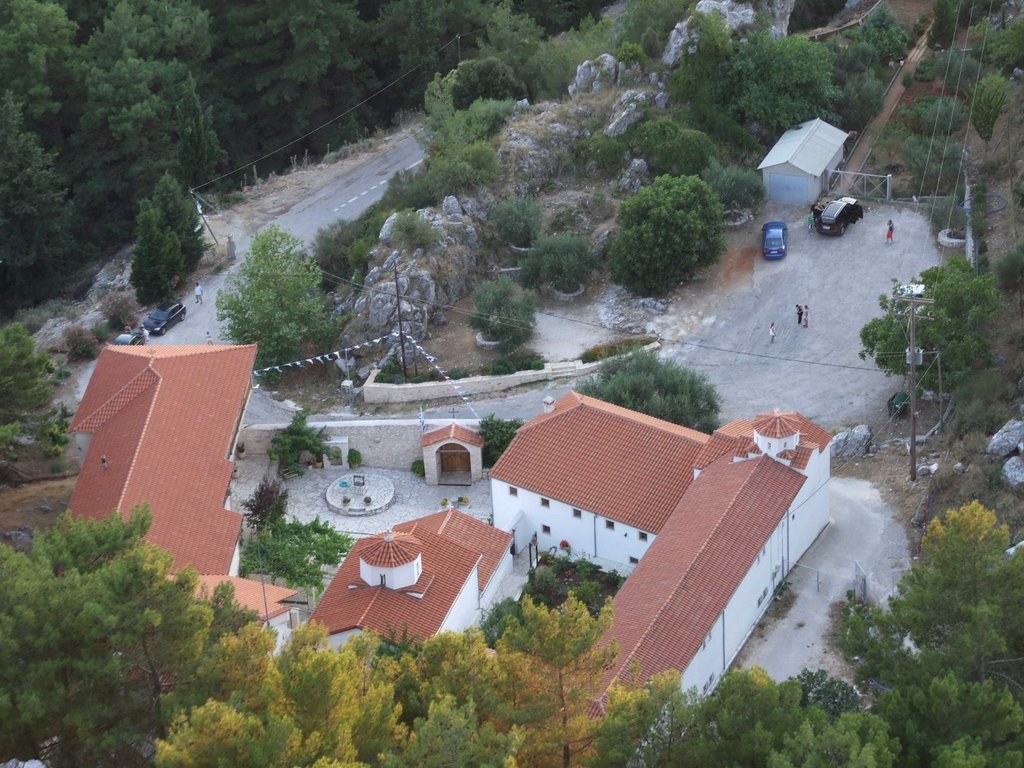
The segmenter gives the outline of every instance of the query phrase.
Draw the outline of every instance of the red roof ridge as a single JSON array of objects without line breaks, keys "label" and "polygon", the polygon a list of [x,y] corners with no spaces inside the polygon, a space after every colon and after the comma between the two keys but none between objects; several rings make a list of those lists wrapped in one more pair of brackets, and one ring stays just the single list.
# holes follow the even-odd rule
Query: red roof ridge
[{"label": "red roof ridge", "polygon": [[143,369],[105,402],[73,426],[72,430],[78,432],[94,432],[103,426],[110,418],[118,413],[136,398],[155,385],[159,384],[161,377],[152,367],[152,363]]},{"label": "red roof ridge", "polygon": [[571,391],[569,394],[576,395],[578,401],[576,407],[590,407],[604,412],[615,417],[625,419],[691,439],[701,443],[706,443],[710,436],[705,433],[627,408],[600,400],[596,398]]},{"label": "red roof ridge", "polygon": [[483,437],[477,432],[465,426],[453,422],[449,425],[424,433],[421,437],[421,447],[432,445],[447,439],[455,439],[481,448],[484,443]]},{"label": "red roof ridge", "polygon": [[365,546],[359,554],[360,559],[373,566],[380,567],[395,567],[412,562],[422,554],[423,545],[412,533],[396,532],[389,529],[383,533],[368,538],[376,540]]}]

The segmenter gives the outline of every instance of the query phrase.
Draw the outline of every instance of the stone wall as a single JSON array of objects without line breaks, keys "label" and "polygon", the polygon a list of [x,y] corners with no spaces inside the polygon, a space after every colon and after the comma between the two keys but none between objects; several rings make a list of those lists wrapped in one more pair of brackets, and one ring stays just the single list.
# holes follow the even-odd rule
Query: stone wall
[{"label": "stone wall", "polygon": [[[493,393],[536,382],[586,375],[596,372],[599,363],[585,363],[574,361],[545,364],[544,369],[523,371],[503,376],[479,376],[457,379],[462,394],[471,395]],[[378,384],[375,380],[377,371],[373,371],[362,388],[364,402],[372,404],[421,402],[458,396],[451,382],[447,381],[410,384]]]},{"label": "stone wall", "polygon": [[[408,470],[414,460],[423,458],[419,440],[423,433],[418,419],[399,420],[309,421],[310,426],[318,429],[323,426],[329,439],[339,445],[347,438],[348,446],[359,451],[364,465],[379,468]],[[245,443],[247,453],[265,455],[274,435],[287,427],[286,423],[243,426],[239,440]],[[446,426],[450,421],[427,420],[427,431]],[[475,429],[479,421],[473,420],[459,420],[460,424]]]}]

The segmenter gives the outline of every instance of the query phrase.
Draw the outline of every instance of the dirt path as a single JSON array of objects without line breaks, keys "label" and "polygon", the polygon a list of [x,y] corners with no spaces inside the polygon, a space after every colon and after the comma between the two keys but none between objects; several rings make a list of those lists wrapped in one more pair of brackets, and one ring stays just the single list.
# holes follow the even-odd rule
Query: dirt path
[{"label": "dirt path", "polygon": [[[886,94],[881,110],[865,129],[846,162],[845,170],[854,173],[861,173],[875,143],[894,113],[906,90],[903,81],[904,73],[914,74],[920,61],[927,49],[927,42],[930,29],[930,24],[895,74],[891,85]],[[848,192],[850,181],[848,176],[844,175],[841,190],[844,195]]]}]

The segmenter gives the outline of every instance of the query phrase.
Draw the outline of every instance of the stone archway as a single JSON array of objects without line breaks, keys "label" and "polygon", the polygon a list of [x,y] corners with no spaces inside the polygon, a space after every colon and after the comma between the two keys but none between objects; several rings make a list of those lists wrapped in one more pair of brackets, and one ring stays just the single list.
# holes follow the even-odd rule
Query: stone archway
[{"label": "stone archway", "polygon": [[428,485],[449,485],[468,486],[482,477],[482,454],[483,440],[478,433],[466,427],[454,423],[446,427],[426,433],[421,438],[425,476]]}]

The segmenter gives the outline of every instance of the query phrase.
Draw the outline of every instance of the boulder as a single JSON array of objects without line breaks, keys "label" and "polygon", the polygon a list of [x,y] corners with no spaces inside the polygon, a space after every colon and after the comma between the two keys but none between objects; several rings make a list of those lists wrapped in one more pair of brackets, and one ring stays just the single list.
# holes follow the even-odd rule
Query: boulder
[{"label": "boulder", "polygon": [[619,184],[623,191],[634,195],[649,179],[647,162],[640,158],[636,158],[631,161],[629,166],[619,180]]},{"label": "boulder", "polygon": [[617,100],[613,114],[615,115],[604,130],[604,134],[609,137],[615,137],[623,135],[630,127],[641,120],[643,116],[642,107],[653,102],[653,96],[649,91],[627,90]]},{"label": "boulder", "polygon": [[450,195],[445,197],[442,203],[442,211],[444,215],[449,217],[462,216],[463,214],[463,209],[458,200],[455,196]]},{"label": "boulder", "polygon": [[1010,420],[992,437],[987,447],[986,452],[990,457],[1002,459],[1018,449],[1018,445],[1024,440],[1024,421],[1018,420]]},{"label": "boulder", "polygon": [[660,110],[666,110],[669,102],[669,95],[666,91],[662,90],[655,95],[654,100],[655,107]]},{"label": "boulder", "polygon": [[610,54],[601,54],[595,61],[588,60],[581,63],[577,68],[576,76],[573,83],[568,87],[570,97],[574,97],[578,94],[597,92],[608,86],[616,84],[618,77],[618,61]]},{"label": "boulder", "polygon": [[839,433],[832,438],[830,451],[833,458],[842,459],[851,459],[866,455],[873,439],[873,431],[869,425],[859,425],[851,429]]},{"label": "boulder", "polygon": [[[577,141],[589,135],[586,126],[593,118],[593,111],[584,104],[575,105],[566,110],[565,105],[550,103],[543,108],[515,117],[503,128],[498,153],[498,158],[506,177],[511,180],[514,193],[521,196],[533,194],[545,187],[563,168],[566,153]],[[469,214],[464,202],[463,208]]]},{"label": "boulder", "polygon": [[[734,30],[753,25],[756,13],[751,5],[730,0],[699,0],[694,11],[705,15],[715,12],[721,15],[729,29]],[[691,29],[692,16],[676,25],[672,31],[662,55],[662,63],[668,67],[677,67],[684,53],[695,53],[699,39],[696,29]],[[779,5],[784,6],[788,4],[791,12],[795,0],[779,0]],[[788,13],[785,13],[785,24],[788,29]]]},{"label": "boulder", "polygon": [[1024,486],[1024,459],[1018,456],[1013,456],[1005,462],[1002,468],[1002,475],[1005,482],[1012,488],[1016,489]]}]

